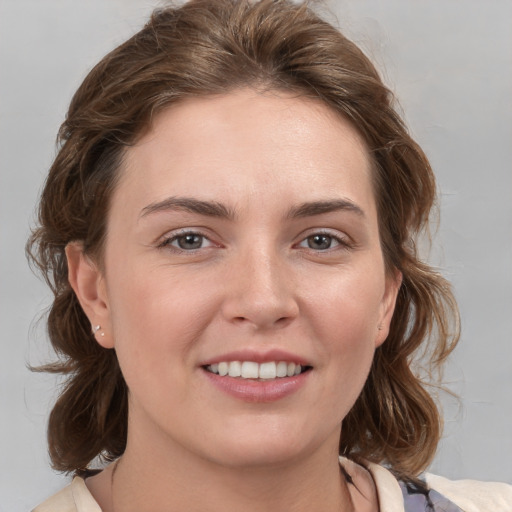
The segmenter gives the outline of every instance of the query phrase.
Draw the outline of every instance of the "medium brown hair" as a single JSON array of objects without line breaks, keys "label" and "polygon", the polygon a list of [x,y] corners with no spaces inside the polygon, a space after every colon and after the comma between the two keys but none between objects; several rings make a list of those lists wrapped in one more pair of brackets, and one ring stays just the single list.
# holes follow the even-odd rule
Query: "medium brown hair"
[{"label": "medium brown hair", "polygon": [[70,241],[82,241],[84,250],[100,264],[110,197],[115,187],[124,152],[149,127],[154,114],[185,97],[226,93],[243,86],[291,91],[305,97],[316,98],[350,121],[363,137],[371,154],[382,248],[388,272],[396,268],[404,275],[387,341],[376,351],[370,375],[358,400],[344,421],[339,453],[358,459],[386,463],[403,476],[414,477],[428,465],[436,450],[441,431],[440,414],[423,381],[411,368],[420,355],[430,370],[439,368],[457,341],[458,324],[457,308],[449,286],[442,276],[419,259],[414,241],[427,225],[435,197],[435,180],[426,156],[409,135],[393,105],[393,97],[361,50],[304,4],[298,5],[286,0],[194,0],[178,8],[169,7],[155,11],[143,29],[109,54],[92,69],[74,96],[59,134],[60,148],[46,181],[39,206],[39,224],[28,243],[28,254],[42,272],[55,295],[48,319],[48,333],[59,360],[42,369],[67,375],[67,382],[51,413],[48,432],[50,452],[54,468],[67,471],[83,469],[99,454],[110,461],[125,452],[129,395],[114,350],[103,349],[91,335],[90,324],[68,282],[65,248]]}]

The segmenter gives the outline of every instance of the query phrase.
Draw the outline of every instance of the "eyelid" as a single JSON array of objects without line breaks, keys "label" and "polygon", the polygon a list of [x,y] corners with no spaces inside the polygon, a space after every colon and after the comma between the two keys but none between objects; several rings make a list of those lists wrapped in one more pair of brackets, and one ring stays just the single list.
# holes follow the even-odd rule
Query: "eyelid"
[{"label": "eyelid", "polygon": [[[181,228],[168,232],[156,241],[157,248],[167,249],[182,253],[190,253],[215,246],[220,247],[220,245],[212,240],[212,236],[203,229],[194,227],[188,227],[186,228]],[[196,249],[185,250],[171,245],[171,243],[181,237],[187,236],[188,235],[196,235],[202,237],[210,243],[207,247],[203,247]]]},{"label": "eyelid", "polygon": [[326,253],[330,251],[334,251],[340,249],[344,250],[354,248],[355,244],[351,237],[345,233],[338,230],[333,229],[329,228],[310,228],[299,236],[299,241],[293,245],[297,247],[311,236],[320,235],[328,236],[332,238],[339,244],[335,247],[327,249],[322,251],[318,250],[308,249],[316,252],[321,252]]}]

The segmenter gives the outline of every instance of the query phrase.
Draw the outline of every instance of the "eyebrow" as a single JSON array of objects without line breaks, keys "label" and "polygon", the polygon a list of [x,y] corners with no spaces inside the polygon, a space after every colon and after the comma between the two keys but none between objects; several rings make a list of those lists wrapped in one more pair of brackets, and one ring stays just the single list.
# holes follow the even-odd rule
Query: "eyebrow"
[{"label": "eyebrow", "polygon": [[185,211],[211,217],[215,217],[233,220],[236,216],[235,212],[224,205],[214,201],[207,201],[184,197],[170,197],[161,201],[153,203],[143,208],[140,214],[139,219],[153,213],[167,211]]},{"label": "eyebrow", "polygon": [[[185,197],[170,197],[161,201],[153,203],[143,208],[140,214],[139,219],[153,213],[168,211],[185,211],[205,216],[214,217],[230,220],[236,219],[236,212],[221,203],[213,201],[201,200]],[[291,208],[286,215],[287,218],[301,218],[339,211],[347,211],[352,212],[362,217],[365,216],[363,210],[353,202],[347,199],[335,199],[329,200],[306,202]]]},{"label": "eyebrow", "polygon": [[347,199],[335,199],[331,200],[305,202],[289,210],[287,217],[290,218],[300,218],[324,214],[339,211],[347,211],[352,212],[364,218],[365,216],[364,211],[357,205],[353,202]]}]

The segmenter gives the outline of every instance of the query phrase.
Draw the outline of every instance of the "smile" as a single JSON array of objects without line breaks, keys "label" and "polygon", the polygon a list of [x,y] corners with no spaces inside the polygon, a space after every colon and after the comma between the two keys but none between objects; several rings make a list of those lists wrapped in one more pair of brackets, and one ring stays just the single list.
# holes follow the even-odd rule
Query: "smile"
[{"label": "smile", "polygon": [[207,371],[222,377],[238,377],[244,379],[255,379],[266,380],[297,376],[311,368],[291,362],[282,361],[274,362],[273,361],[261,363],[250,361],[230,361],[228,362],[221,362],[205,366]]}]

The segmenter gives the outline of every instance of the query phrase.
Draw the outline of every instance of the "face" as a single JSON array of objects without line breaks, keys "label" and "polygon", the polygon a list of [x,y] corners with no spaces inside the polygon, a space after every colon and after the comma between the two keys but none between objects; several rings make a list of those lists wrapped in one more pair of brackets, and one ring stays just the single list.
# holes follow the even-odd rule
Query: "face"
[{"label": "face", "polygon": [[284,94],[243,90],[226,95],[184,101],[157,115],[152,130],[126,152],[120,180],[111,202],[103,270],[95,279],[97,298],[84,306],[92,322],[102,325],[105,336],[98,341],[115,349],[130,392],[129,415],[130,435],[156,451],[171,448],[226,466],[266,465],[294,461],[326,449],[336,452],[342,421],[363,388],[376,347],[385,340],[397,292],[397,279],[385,276],[367,149],[355,130],[321,103]]}]

